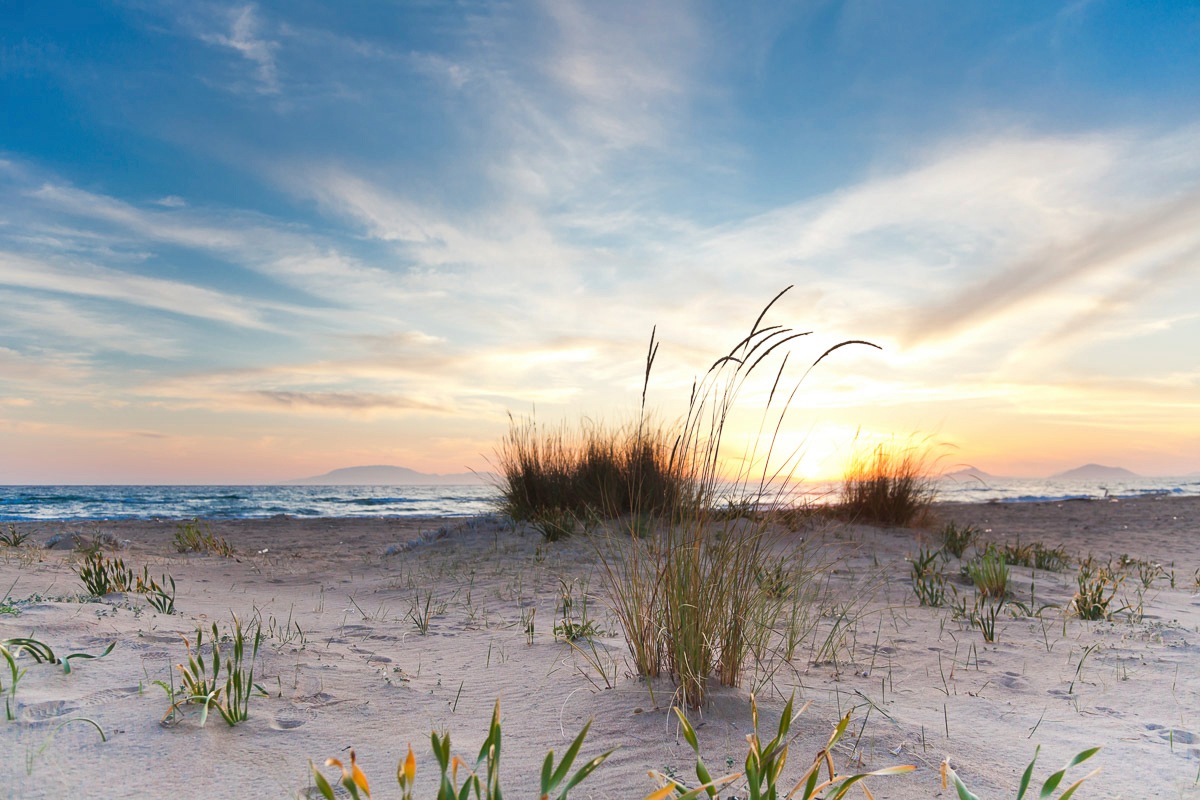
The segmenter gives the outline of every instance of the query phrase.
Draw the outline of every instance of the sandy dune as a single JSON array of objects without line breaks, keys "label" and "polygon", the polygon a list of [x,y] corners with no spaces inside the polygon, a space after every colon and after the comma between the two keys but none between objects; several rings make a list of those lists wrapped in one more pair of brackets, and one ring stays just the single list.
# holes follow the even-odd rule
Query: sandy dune
[{"label": "sandy dune", "polygon": [[[0,548],[0,588],[8,590],[0,637],[34,636],[63,654],[116,648],[99,660],[73,660],[71,673],[23,657],[13,721],[0,722],[4,751],[0,795],[11,797],[306,797],[309,763],[355,749],[378,798],[398,797],[393,775],[410,741],[418,755],[418,783],[433,785],[429,731],[450,729],[456,752],[474,758],[496,699],[501,698],[505,737],[502,772],[508,797],[534,797],[545,749],[563,750],[586,720],[594,720],[583,756],[621,747],[572,797],[640,799],[656,787],[647,770],[671,771],[691,780],[692,755],[669,712],[673,687],[665,680],[652,687],[627,674],[625,645],[617,633],[596,639],[594,653],[614,685],[552,631],[564,583],[602,629],[615,632],[588,537],[548,545],[537,535],[488,520],[273,520],[211,522],[211,531],[237,547],[236,557],[175,553],[173,522],[21,523],[39,545],[57,533],[116,536],[127,566],[176,578],[178,614],[159,615],[137,594],[83,600],[71,549]],[[1148,588],[1130,571],[1118,600],[1137,609],[1105,622],[1085,622],[1062,613],[1075,589],[1075,574],[1013,569],[1013,600],[1051,605],[1038,618],[1003,615],[994,645],[946,610],[918,606],[905,560],[932,533],[819,523],[797,532],[814,559],[835,562],[818,632],[757,691],[765,724],[773,726],[790,692],[813,703],[800,719],[786,775],[801,773],[842,713],[855,707],[854,724],[836,755],[841,769],[915,763],[914,774],[874,780],[876,798],[952,797],[939,784],[937,766],[946,755],[980,797],[1013,797],[1019,774],[1040,743],[1040,777],[1089,745],[1105,748],[1088,764],[1104,768],[1076,797],[1200,797],[1200,608],[1195,575],[1200,566],[1200,497],[1135,500],[938,507],[939,518],[980,527],[990,541],[1064,545],[1073,556],[1132,557],[1165,565]],[[252,700],[249,720],[232,729],[214,714],[202,729],[194,709],[174,725],[159,724],[169,704],[157,681],[168,681],[197,625],[229,625],[231,612],[267,631],[255,678],[270,695]],[[693,717],[713,770],[742,761],[749,718],[750,677],[743,689],[714,689],[711,706]],[[87,723],[60,724],[82,716],[96,721],[108,735],[105,743]],[[427,634],[418,630],[426,599],[431,597]],[[524,625],[535,608],[532,644]]]}]

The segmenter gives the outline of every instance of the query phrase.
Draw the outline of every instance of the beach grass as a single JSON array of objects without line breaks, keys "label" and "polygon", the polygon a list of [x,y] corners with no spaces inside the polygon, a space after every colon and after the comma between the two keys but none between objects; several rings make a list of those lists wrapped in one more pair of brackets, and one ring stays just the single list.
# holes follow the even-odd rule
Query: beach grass
[{"label": "beach grass", "polygon": [[510,418],[509,431],[495,450],[495,462],[500,474],[501,511],[515,520],[532,522],[543,527],[547,539],[562,538],[574,532],[574,522],[597,514],[610,518],[633,513],[663,515],[688,496],[687,478],[671,459],[669,429],[649,423],[610,429],[596,423],[585,424],[579,432],[540,426],[535,420]]},{"label": "beach grass", "polygon": [[845,470],[836,511],[851,522],[897,527],[907,527],[928,522],[929,512],[936,498],[933,464],[935,459],[927,442],[907,443],[878,443],[855,452]]},{"label": "beach grass", "polygon": [[[773,521],[792,509],[792,480],[799,453],[779,451],[780,435],[807,372],[840,347],[869,343],[851,340],[831,346],[796,378],[788,371],[791,343],[809,334],[763,321],[785,290],[764,307],[748,333],[693,383],[686,415],[675,425],[658,424],[644,402],[659,344],[653,331],[645,360],[640,416],[636,423],[612,430],[586,422],[576,434],[560,428],[542,429],[533,421],[510,419],[510,431],[496,451],[505,514],[531,522],[549,540],[564,538],[575,530],[571,521],[593,516],[615,521],[600,549],[603,576],[638,673],[652,678],[665,671],[675,679],[682,702],[693,709],[703,704],[710,676],[727,686],[740,686],[748,658],[762,653],[783,607],[760,578],[791,557]],[[759,430],[748,450],[732,455],[725,431],[743,394],[752,389],[767,399],[760,408]]]}]

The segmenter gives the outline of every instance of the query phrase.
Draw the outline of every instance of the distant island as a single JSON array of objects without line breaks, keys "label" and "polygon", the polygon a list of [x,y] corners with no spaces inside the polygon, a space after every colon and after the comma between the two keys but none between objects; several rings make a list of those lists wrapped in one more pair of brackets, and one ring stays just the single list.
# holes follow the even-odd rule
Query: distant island
[{"label": "distant island", "polygon": [[1049,476],[1053,479],[1076,480],[1108,480],[1135,479],[1139,477],[1136,473],[1120,467],[1113,467],[1095,464],[1088,464],[1083,466]]},{"label": "distant island", "polygon": [[956,481],[964,481],[973,480],[985,483],[1002,479],[994,475],[972,466],[967,466],[952,472],[946,473],[941,476],[945,479]]},{"label": "distant island", "polygon": [[490,473],[475,473],[469,472],[450,474],[434,474],[424,473],[403,467],[384,465],[350,467],[336,469],[321,475],[311,477],[281,481],[282,485],[376,485],[391,486],[487,484],[495,477]]}]

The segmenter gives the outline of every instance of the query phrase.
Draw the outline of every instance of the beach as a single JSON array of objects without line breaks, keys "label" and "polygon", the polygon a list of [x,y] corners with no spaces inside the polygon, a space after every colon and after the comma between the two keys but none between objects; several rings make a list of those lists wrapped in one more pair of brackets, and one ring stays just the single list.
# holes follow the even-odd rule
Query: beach
[{"label": "beach", "polygon": [[[198,527],[235,548],[232,556],[176,550],[177,521],[21,522],[14,529],[29,539],[19,547],[0,546],[0,589],[5,589],[0,638],[35,637],[59,654],[111,652],[98,659],[70,659],[70,671],[20,656],[23,674],[11,699],[12,721],[0,721],[4,753],[0,794],[9,797],[315,797],[308,764],[355,753],[376,798],[400,797],[394,775],[410,744],[416,753],[418,796],[432,797],[437,768],[428,743],[431,731],[449,731],[453,750],[473,763],[499,699],[503,729],[502,784],[509,797],[534,797],[545,751],[561,753],[590,720],[579,761],[618,748],[570,797],[640,799],[659,786],[647,772],[665,772],[695,786],[694,756],[671,710],[673,686],[666,677],[650,683],[629,674],[628,653],[601,577],[596,532],[550,543],[533,530],[487,514],[471,518],[210,520]],[[767,676],[748,668],[742,688],[713,687],[706,708],[689,712],[712,774],[737,770],[745,757],[752,689],[769,738],[790,695],[802,706],[781,786],[807,769],[844,713],[852,721],[832,757],[843,773],[911,763],[914,773],[870,780],[876,798],[954,797],[940,785],[939,766],[946,757],[979,797],[1009,797],[1038,745],[1037,784],[1078,752],[1097,745],[1104,749],[1068,774],[1068,782],[1100,767],[1076,798],[1200,798],[1200,499],[1193,496],[1034,503],[939,504],[923,529],[881,529],[814,516],[780,535],[803,547],[810,564],[826,564],[815,632]],[[949,523],[977,528],[982,542],[1063,547],[1072,561],[1062,572],[1012,566],[1009,593],[992,642],[949,608],[919,606],[909,562]],[[264,633],[253,676],[266,695],[250,698],[248,719],[233,728],[213,712],[201,728],[197,705],[182,705],[168,722],[169,687],[176,687],[198,626],[228,632],[234,617]],[[174,578],[176,614],[161,613],[135,591],[85,598],[74,539],[98,543],[136,573]],[[1067,611],[1077,587],[1077,560],[1125,566],[1109,620],[1086,621]],[[571,644],[555,633],[566,593],[578,619],[583,603],[598,635]],[[971,592],[956,557],[944,569],[957,592]]]}]

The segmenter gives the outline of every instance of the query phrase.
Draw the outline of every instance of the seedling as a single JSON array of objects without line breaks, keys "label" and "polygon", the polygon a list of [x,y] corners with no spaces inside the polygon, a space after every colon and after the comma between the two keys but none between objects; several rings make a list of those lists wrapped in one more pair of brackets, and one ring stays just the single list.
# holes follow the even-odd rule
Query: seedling
[{"label": "seedling", "polygon": [[921,606],[940,607],[946,602],[946,578],[938,562],[941,557],[941,551],[920,548],[916,557],[911,560],[913,588]]},{"label": "seedling", "polygon": [[[198,626],[194,645],[184,636],[184,641],[188,656],[188,665],[178,664],[177,669],[181,672],[182,698],[176,701],[174,692],[167,692],[173,701],[164,720],[173,716],[187,703],[201,705],[200,726],[205,726],[210,708],[215,708],[228,725],[232,727],[247,719],[250,696],[256,691],[265,695],[265,691],[253,684],[254,664],[263,636],[260,625],[255,625],[248,659],[246,655],[246,633],[235,615],[231,643],[231,651],[222,664],[220,635],[216,623],[211,625],[211,670],[206,663],[203,643],[204,629]],[[224,670],[224,684],[220,682]]]},{"label": "seedling", "polygon": [[[746,736],[749,746],[743,770],[714,778],[701,757],[698,736],[682,709],[675,708],[684,737],[697,756],[695,771],[700,784],[690,790],[674,776],[656,774],[666,785],[647,796],[645,800],[694,800],[704,795],[713,800],[719,800],[718,791],[741,780],[736,794],[729,797],[745,797],[749,800],[776,800],[780,798],[798,798],[802,800],[812,800],[828,791],[828,800],[841,800],[852,786],[869,777],[895,775],[913,771],[916,767],[909,765],[887,767],[869,772],[850,775],[838,775],[834,768],[832,752],[834,747],[846,731],[851,718],[849,713],[837,724],[825,747],[816,755],[811,766],[788,792],[777,786],[791,743],[798,734],[790,735],[791,725],[808,706],[793,715],[794,696],[785,704],[776,735],[764,745],[760,737],[757,705],[753,694],[751,700],[752,733]],[[827,779],[821,780],[822,766],[827,769]]]},{"label": "seedling", "polygon": [[[467,800],[470,796],[480,800],[502,800],[500,777],[501,734],[500,705],[497,700],[488,734],[472,767],[457,755],[452,755],[449,732],[431,734],[431,747],[440,770],[440,776],[437,800]],[[571,771],[590,726],[589,721],[572,742],[556,766],[553,751],[548,752],[542,764],[539,797],[548,800],[552,797],[565,800],[572,789],[584,780],[612,754],[612,749],[590,760],[571,775]],[[351,750],[349,766],[332,757],[325,762],[326,766],[335,766],[341,770],[340,784],[354,800],[370,796],[369,781],[358,765],[355,752]],[[412,800],[417,763],[411,745],[406,756],[400,763],[396,772],[402,800]],[[331,784],[310,760],[310,771],[317,790],[322,797],[333,800],[337,797]],[[470,769],[459,785],[459,768]]]},{"label": "seedling", "polygon": [[[1096,747],[1080,752],[1061,769],[1049,776],[1043,784],[1037,797],[1043,800],[1052,797],[1054,792],[1064,780],[1066,771],[1096,755],[1100,748]],[[970,792],[960,777],[951,767],[948,758],[942,762],[941,769],[942,789],[947,788],[952,783],[960,800],[979,800],[978,796]],[[1017,791],[1016,800],[1023,800],[1032,779],[1033,770],[1040,750],[1040,744],[1035,750],[1034,756],[1027,766],[1023,774]],[[1057,800],[1068,800],[1084,782],[1099,772],[1098,768],[1067,787]]]},{"label": "seedling", "polygon": [[949,522],[943,528],[941,533],[942,543],[942,549],[957,558],[962,558],[967,548],[976,538],[978,534],[978,530],[972,526],[968,525],[959,528],[954,522]]}]

